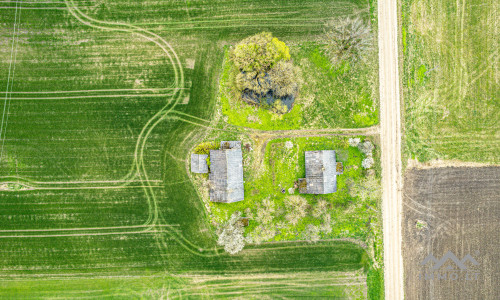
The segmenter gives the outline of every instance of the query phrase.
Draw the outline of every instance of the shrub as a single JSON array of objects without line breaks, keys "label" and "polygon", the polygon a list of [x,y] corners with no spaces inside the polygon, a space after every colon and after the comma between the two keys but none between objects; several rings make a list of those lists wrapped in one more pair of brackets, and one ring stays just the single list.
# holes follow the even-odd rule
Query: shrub
[{"label": "shrub", "polygon": [[275,101],[273,107],[273,111],[276,113],[283,114],[288,112],[288,107],[282,103],[282,101],[278,99],[278,100]]},{"label": "shrub", "polygon": [[374,150],[374,146],[370,141],[366,140],[362,143],[359,143],[358,145],[358,149],[364,154],[368,156],[372,155],[372,151]]},{"label": "shrub", "polygon": [[210,150],[214,150],[219,149],[219,143],[215,141],[211,141],[213,142],[204,142],[195,147],[194,151],[192,151],[196,154],[209,154]]},{"label": "shrub", "polygon": [[307,215],[306,214],[307,203],[306,199],[300,196],[291,196],[285,200],[285,206],[287,210],[287,214],[286,214],[285,218],[289,223],[293,225],[297,225],[300,220]]},{"label": "shrub", "polygon": [[304,239],[310,242],[315,242],[319,241],[320,237],[319,235],[320,231],[319,227],[312,224],[308,224],[306,227],[306,228],[303,233],[303,235]]},{"label": "shrub", "polygon": [[350,196],[353,197],[359,196],[362,201],[369,199],[379,199],[381,196],[381,192],[380,183],[378,179],[374,176],[370,176],[357,183],[352,180],[347,181],[348,188]]},{"label": "shrub", "polygon": [[360,138],[349,138],[349,145],[352,147],[357,147],[360,143],[361,142]]},{"label": "shrub", "polygon": [[272,222],[273,218],[273,214],[275,211],[275,205],[273,201],[268,198],[267,198],[263,200],[262,204],[258,205],[255,219],[259,222],[264,224],[268,224]]},{"label": "shrub", "polygon": [[372,167],[374,163],[374,159],[370,156],[369,156],[364,159],[363,159],[362,163],[362,167],[365,169],[368,169]]},{"label": "shrub", "polygon": [[324,233],[325,234],[329,234],[332,232],[331,221],[331,217],[330,213],[325,213],[327,214],[324,214],[322,222],[320,226],[320,231]]},{"label": "shrub", "polygon": [[321,216],[327,209],[328,204],[326,200],[322,199],[320,199],[314,207],[313,211],[312,212],[312,216],[315,218],[320,218]]},{"label": "shrub", "polygon": [[267,225],[262,225],[257,226],[251,235],[254,243],[259,244],[265,241],[271,240],[276,234],[276,230],[271,224]]}]

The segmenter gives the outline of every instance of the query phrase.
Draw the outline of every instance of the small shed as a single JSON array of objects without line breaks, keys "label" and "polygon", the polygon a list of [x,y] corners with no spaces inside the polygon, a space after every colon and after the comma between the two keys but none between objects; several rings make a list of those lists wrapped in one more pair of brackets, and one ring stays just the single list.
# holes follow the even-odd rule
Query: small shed
[{"label": "small shed", "polygon": [[207,161],[208,155],[204,154],[191,154],[191,172],[196,173],[208,173],[208,165]]},{"label": "small shed", "polygon": [[337,186],[336,178],[338,171],[336,160],[336,155],[334,150],[323,150],[319,151],[305,151],[305,158],[306,178],[299,179],[299,192],[306,194],[327,194],[336,192]]}]

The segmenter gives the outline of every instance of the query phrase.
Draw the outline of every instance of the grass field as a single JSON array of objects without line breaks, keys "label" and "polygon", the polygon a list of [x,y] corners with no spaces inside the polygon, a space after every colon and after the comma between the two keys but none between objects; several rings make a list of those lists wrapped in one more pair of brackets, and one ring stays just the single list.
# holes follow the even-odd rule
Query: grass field
[{"label": "grass field", "polygon": [[498,30],[500,7],[498,1],[421,1],[403,0],[402,6],[403,86],[405,110],[405,150],[407,157],[416,158],[424,162],[435,158],[480,162],[500,163],[500,117],[499,86],[498,82],[499,70],[499,48],[500,34]]},{"label": "grass field", "polygon": [[[0,259],[0,297],[88,297],[95,298],[150,297],[173,290],[175,295],[195,297],[199,291],[195,285],[203,274],[206,285],[200,288],[207,295],[243,296],[258,293],[270,296],[287,296],[277,288],[267,289],[246,279],[254,277],[280,287],[286,281],[310,288],[293,292],[292,296],[334,296],[342,298],[359,298],[367,293],[367,280],[363,269],[367,267],[366,250],[353,243],[324,241],[313,245],[301,242],[268,244],[248,247],[239,255],[229,256],[216,246],[205,210],[187,173],[186,160],[191,148],[206,137],[207,129],[216,128],[216,96],[224,53],[223,47],[257,31],[268,30],[291,41],[309,40],[321,32],[324,21],[336,15],[349,15],[368,8],[366,2],[296,1],[255,1],[237,4],[232,1],[221,1],[217,6],[204,1],[67,1],[48,2],[5,2],[0,5],[0,87],[2,120],[0,134],[0,237],[2,248]],[[323,278],[312,285],[311,273]],[[225,285],[242,286],[240,291]],[[228,278],[213,278],[221,274]]]}]

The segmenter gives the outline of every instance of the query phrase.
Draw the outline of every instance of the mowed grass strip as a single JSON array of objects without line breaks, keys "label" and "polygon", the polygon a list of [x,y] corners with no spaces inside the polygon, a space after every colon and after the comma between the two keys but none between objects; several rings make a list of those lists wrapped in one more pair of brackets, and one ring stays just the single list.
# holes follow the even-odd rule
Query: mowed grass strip
[{"label": "mowed grass strip", "polygon": [[469,1],[465,2],[445,1],[417,1],[407,0],[402,2],[403,23],[402,38],[404,59],[403,78],[406,115],[405,128],[405,151],[408,156],[424,161],[435,158],[494,163],[500,162],[498,151],[500,147],[500,104],[499,100],[500,88],[498,84],[499,47],[500,35],[498,31],[498,23],[500,8],[497,1]]}]

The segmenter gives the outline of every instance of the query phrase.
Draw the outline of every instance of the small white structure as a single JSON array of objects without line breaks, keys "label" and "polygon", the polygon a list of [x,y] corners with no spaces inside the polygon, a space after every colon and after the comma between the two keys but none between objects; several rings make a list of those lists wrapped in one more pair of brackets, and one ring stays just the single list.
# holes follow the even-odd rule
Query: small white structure
[{"label": "small white structure", "polygon": [[207,161],[208,155],[204,154],[192,154],[191,157],[191,172],[196,173],[208,173],[208,165]]}]

